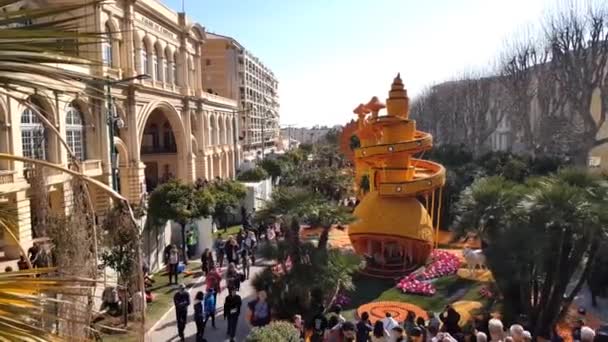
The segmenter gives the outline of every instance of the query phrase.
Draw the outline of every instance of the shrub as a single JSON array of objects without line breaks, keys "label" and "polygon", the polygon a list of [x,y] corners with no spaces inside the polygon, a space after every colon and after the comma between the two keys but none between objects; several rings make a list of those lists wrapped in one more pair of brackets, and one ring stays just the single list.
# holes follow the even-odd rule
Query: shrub
[{"label": "shrub", "polygon": [[298,331],[291,323],[283,321],[275,321],[264,327],[257,328],[253,328],[251,332],[247,337],[246,341],[251,342],[271,342],[280,341],[291,342],[295,342],[299,341],[300,336]]},{"label": "shrub", "polygon": [[258,182],[269,178],[269,174],[263,168],[259,167],[255,167],[255,168],[248,170],[238,174],[237,179],[238,180],[244,182]]},{"label": "shrub", "polygon": [[281,161],[277,159],[265,159],[259,163],[259,166],[265,170],[272,178],[273,182],[276,182],[279,177],[281,177],[283,170],[283,166]]}]

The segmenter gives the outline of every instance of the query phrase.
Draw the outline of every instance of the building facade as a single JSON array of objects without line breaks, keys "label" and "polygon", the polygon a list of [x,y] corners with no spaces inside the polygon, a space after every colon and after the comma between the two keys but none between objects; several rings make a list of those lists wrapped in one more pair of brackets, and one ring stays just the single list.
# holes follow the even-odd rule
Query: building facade
[{"label": "building facade", "polygon": [[[80,21],[83,30],[105,32],[110,39],[81,52],[82,56],[103,62],[96,66],[74,67],[75,71],[112,80],[111,93],[115,118],[114,135],[109,137],[107,102],[98,96],[87,96],[94,90],[105,89],[105,84],[82,84],[82,94],[75,95],[39,92],[19,100],[3,96],[0,100],[0,152],[42,159],[65,165],[69,162],[67,151],[21,101],[35,105],[59,131],[82,162],[84,173],[107,184],[112,184],[111,149],[116,151],[117,187],[122,195],[137,203],[159,184],[173,177],[190,182],[198,179],[229,178],[234,176],[240,153],[236,131],[238,101],[203,91],[203,49],[206,33],[203,27],[155,0],[126,0],[104,3],[88,10]],[[14,209],[19,229],[16,236],[26,247],[32,239],[30,199],[27,166],[20,162],[0,162],[0,199]],[[67,214],[71,198],[69,176],[49,170],[46,174],[46,182],[49,188],[51,210]],[[107,209],[110,200],[92,187],[95,209],[101,213]],[[14,257],[15,250],[5,235],[0,235],[0,257]],[[42,6],[40,1],[32,1],[28,6]],[[65,13],[66,16],[79,16],[84,13]],[[145,74],[150,78],[136,77]]]},{"label": "building facade", "polygon": [[260,153],[262,148],[267,149],[277,145],[280,132],[279,119],[280,121],[279,108],[278,81],[273,72],[233,38],[211,33],[207,33],[203,51],[204,58],[203,67],[203,85],[206,92],[230,98],[239,102],[239,139],[243,147],[245,156],[250,157]]}]

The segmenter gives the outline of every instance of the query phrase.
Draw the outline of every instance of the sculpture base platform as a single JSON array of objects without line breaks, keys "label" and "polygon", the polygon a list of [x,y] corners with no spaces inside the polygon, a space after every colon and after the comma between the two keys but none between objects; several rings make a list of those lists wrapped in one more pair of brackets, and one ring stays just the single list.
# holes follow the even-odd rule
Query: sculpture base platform
[{"label": "sculpture base platform", "polygon": [[361,274],[370,277],[381,279],[387,279],[396,280],[400,279],[409,274],[413,272],[421,266],[419,265],[415,265],[407,267],[400,265],[394,264],[396,265],[392,265],[376,266],[368,265],[363,269],[358,272]]}]

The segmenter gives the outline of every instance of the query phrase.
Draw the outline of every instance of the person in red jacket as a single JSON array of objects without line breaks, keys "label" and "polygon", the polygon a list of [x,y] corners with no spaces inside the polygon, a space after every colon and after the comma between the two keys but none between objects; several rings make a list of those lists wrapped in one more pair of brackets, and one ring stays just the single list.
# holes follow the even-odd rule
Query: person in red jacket
[{"label": "person in red jacket", "polygon": [[220,287],[221,277],[221,276],[215,267],[212,266],[206,276],[206,290],[213,289],[214,291],[214,295],[217,301],[217,293],[219,293],[221,289]]}]

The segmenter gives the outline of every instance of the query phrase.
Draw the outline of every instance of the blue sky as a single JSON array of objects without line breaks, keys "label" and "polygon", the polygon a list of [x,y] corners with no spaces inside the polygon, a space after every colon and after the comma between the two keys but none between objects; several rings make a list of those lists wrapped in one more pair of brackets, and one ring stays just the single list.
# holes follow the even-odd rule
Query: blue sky
[{"label": "blue sky", "polygon": [[[411,99],[426,86],[458,76],[466,72],[491,69],[507,41],[541,18],[543,10],[557,1],[543,0],[184,0],[187,14],[210,31],[232,36],[273,70],[279,79],[281,123],[302,126],[342,124],[355,117],[351,112],[360,102],[367,102],[374,94],[382,100],[386,98],[392,78],[400,71]],[[171,8],[180,11],[182,0],[163,0]]]}]

